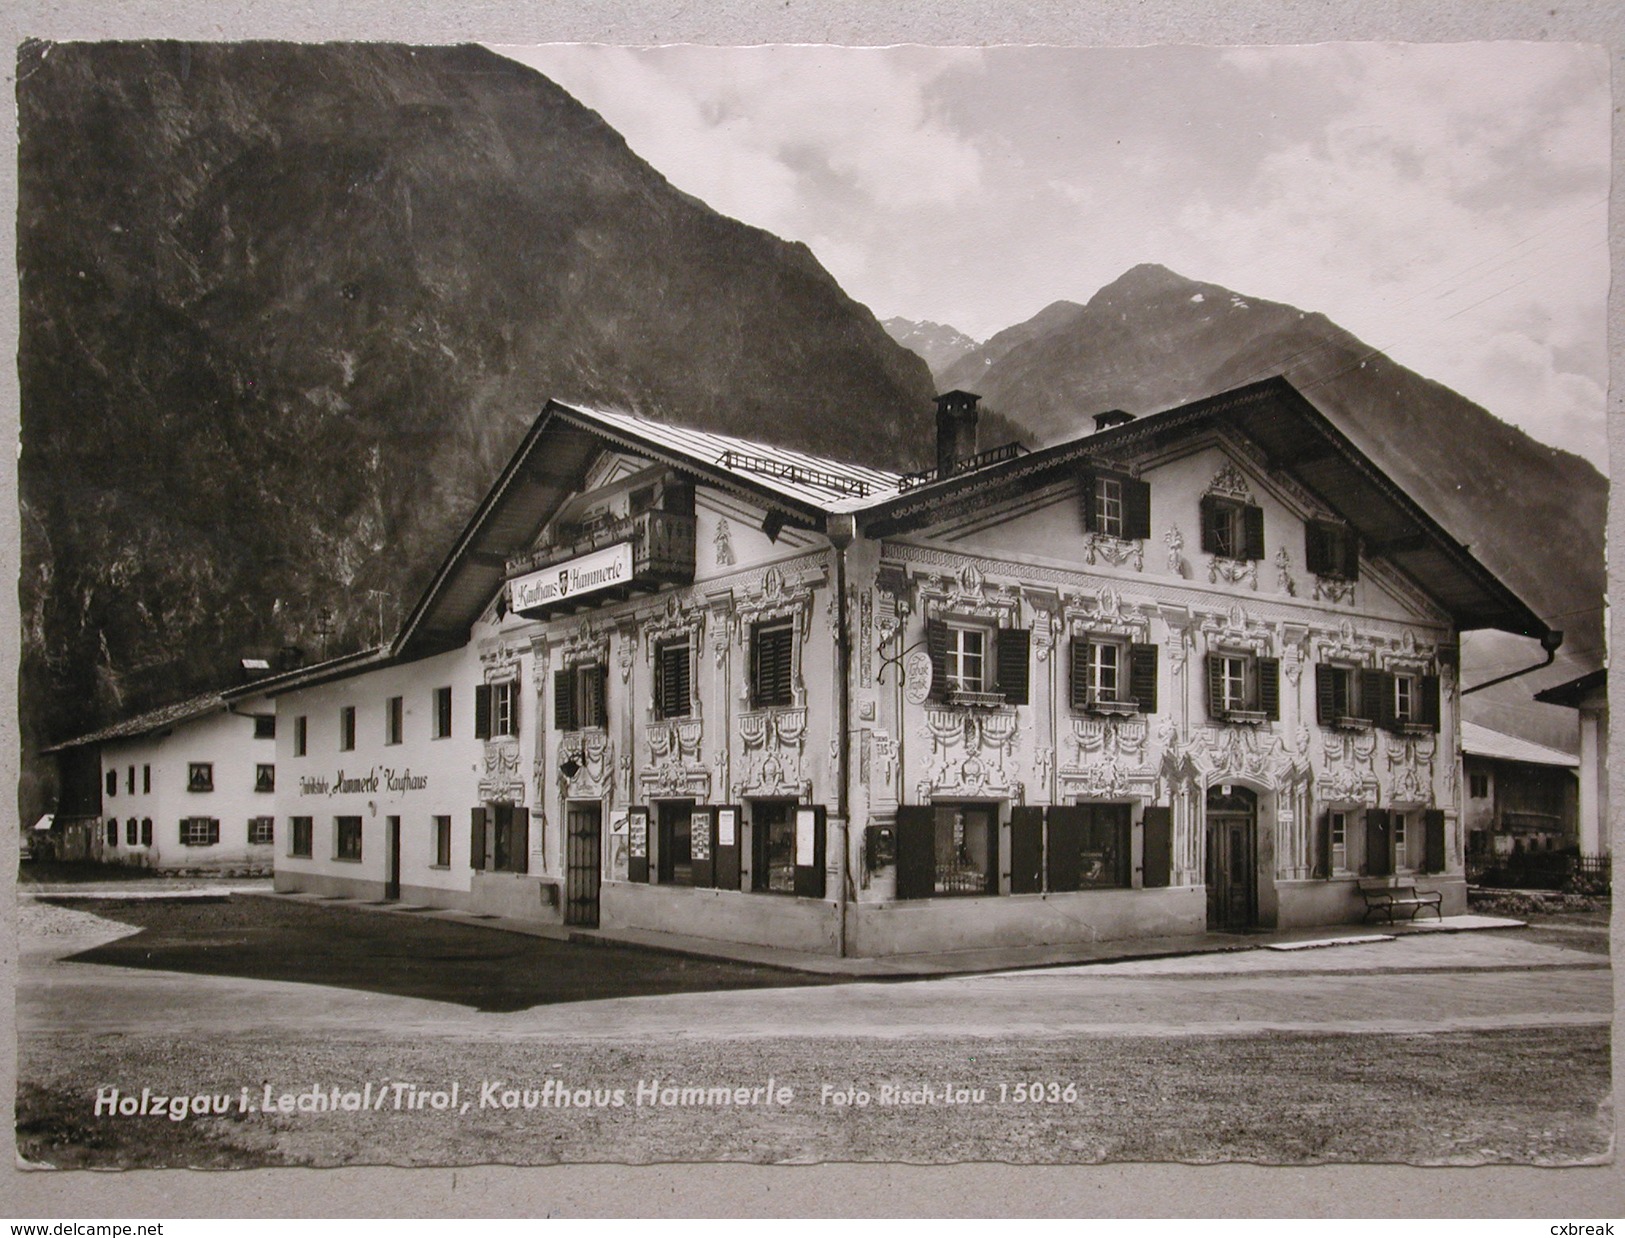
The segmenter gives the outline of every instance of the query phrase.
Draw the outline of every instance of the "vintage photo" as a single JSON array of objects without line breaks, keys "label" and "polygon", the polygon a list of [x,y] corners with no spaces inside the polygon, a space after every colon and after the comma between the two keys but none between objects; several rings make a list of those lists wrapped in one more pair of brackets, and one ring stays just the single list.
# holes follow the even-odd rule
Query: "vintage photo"
[{"label": "vintage photo", "polygon": [[1613,1157],[1605,590],[1609,56],[1574,43],[1337,43],[1296,47],[668,47],[29,41],[18,50],[21,622],[16,1148],[30,1170],[742,1162],[1589,1166]]}]

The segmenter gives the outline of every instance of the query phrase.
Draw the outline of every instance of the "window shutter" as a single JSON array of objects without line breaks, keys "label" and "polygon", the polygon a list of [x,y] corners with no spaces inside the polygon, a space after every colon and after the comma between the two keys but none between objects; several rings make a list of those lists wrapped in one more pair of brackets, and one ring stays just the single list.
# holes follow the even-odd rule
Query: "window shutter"
[{"label": "window shutter", "polygon": [[208,825],[208,841],[209,845],[217,845],[220,840],[220,820],[211,818]]},{"label": "window shutter", "polygon": [[487,815],[485,807],[474,807],[471,814],[470,863],[471,868],[477,871],[486,869],[486,855]]},{"label": "window shutter", "polygon": [[1305,523],[1305,567],[1308,572],[1318,575],[1333,575],[1328,543],[1327,529],[1324,521],[1310,520]]},{"label": "window shutter", "polygon": [[1030,629],[1009,628],[997,631],[995,635],[996,653],[996,687],[1003,694],[1007,704],[1023,705],[1029,702]]},{"label": "window shutter", "polygon": [[1354,528],[1348,527],[1343,530],[1342,545],[1343,554],[1342,573],[1345,580],[1354,581],[1359,577],[1359,536]]},{"label": "window shutter", "polygon": [[1256,662],[1257,670],[1259,707],[1269,721],[1279,720],[1280,712],[1279,660],[1275,658],[1259,657]]},{"label": "window shutter", "polygon": [[930,898],[935,892],[935,812],[928,806],[904,805],[897,808],[895,841],[896,847],[896,894],[899,899]]},{"label": "window shutter", "polygon": [[671,694],[670,684],[672,669],[670,665],[674,651],[674,647],[659,647],[656,651],[656,664],[653,689],[655,711],[657,718],[670,717],[673,711],[668,705]]},{"label": "window shutter", "polygon": [[593,717],[592,726],[607,726],[607,701],[608,665],[600,664],[592,668],[592,678],[595,690]]},{"label": "window shutter", "polygon": [[825,897],[826,831],[826,808],[822,805],[812,805],[813,820],[809,825],[803,821],[801,814],[807,810],[807,806],[795,806],[790,809],[795,826],[796,836],[795,845],[799,852],[802,828],[811,828],[814,833],[813,844],[814,864],[810,866],[795,865],[793,873],[793,886],[796,897],[820,899]]},{"label": "window shutter", "polygon": [[509,734],[515,736],[520,735],[521,717],[521,700],[522,696],[519,677],[508,684],[510,725]]},{"label": "window shutter", "polygon": [[1324,812],[1317,818],[1314,839],[1315,850],[1313,860],[1312,877],[1329,880],[1331,874],[1331,812]]},{"label": "window shutter", "polygon": [[1446,848],[1445,815],[1442,810],[1430,809],[1423,812],[1424,832],[1424,871],[1428,873],[1443,873],[1446,868]]},{"label": "window shutter", "polygon": [[1206,656],[1207,703],[1209,717],[1219,721],[1224,719],[1223,702],[1223,659],[1211,653]]},{"label": "window shutter", "polygon": [[[567,731],[575,729],[573,721],[574,708],[573,671],[569,668],[555,670],[553,678],[554,700],[554,724],[556,730]],[[485,716],[483,711],[477,711],[479,716]]]},{"label": "window shutter", "polygon": [[761,629],[757,627],[752,627],[749,655],[749,678],[751,693],[751,706],[760,706],[764,697],[764,682],[762,672],[763,642]]},{"label": "window shutter", "polygon": [[528,873],[529,853],[529,809],[525,807],[514,807],[510,821],[510,832],[509,853],[512,871],[521,874]]},{"label": "window shutter", "polygon": [[1248,505],[1243,508],[1244,532],[1243,558],[1250,560],[1262,560],[1265,556],[1264,527],[1264,514],[1262,508],[1256,505]]},{"label": "window shutter", "polygon": [[1144,809],[1142,818],[1143,868],[1142,884],[1144,888],[1167,888],[1171,883],[1172,812],[1170,807],[1148,806]]},{"label": "window shutter", "polygon": [[1421,710],[1420,721],[1436,733],[1440,728],[1441,694],[1440,677],[1433,675],[1422,676],[1420,682],[1421,699],[1420,704]]},{"label": "window shutter", "polygon": [[1077,891],[1081,886],[1083,846],[1092,817],[1090,807],[1086,805],[1071,806],[1059,805],[1046,809],[1046,871],[1047,889],[1052,892]]},{"label": "window shutter", "polygon": [[1125,479],[1123,483],[1124,523],[1124,539],[1150,539],[1150,484],[1142,480]]},{"label": "window shutter", "polygon": [[1129,692],[1142,714],[1154,714],[1158,707],[1158,647],[1153,644],[1132,644],[1129,649]]},{"label": "window shutter", "polygon": [[1042,836],[1044,811],[1041,807],[1018,805],[1011,808],[1010,834],[1011,840],[1011,894],[1039,893],[1042,889]]},{"label": "window shutter", "polygon": [[1219,502],[1215,495],[1203,495],[1200,501],[1201,546],[1203,553],[1219,554],[1219,541],[1216,530]]},{"label": "window shutter", "polygon": [[[179,829],[178,840],[182,845],[186,845],[188,841],[189,825],[190,819],[184,818],[180,820]],[[112,826],[116,830],[116,822],[112,822]]]},{"label": "window shutter", "polygon": [[928,700],[935,702],[945,701],[947,694],[947,627],[941,620],[926,620],[926,635],[932,670],[932,681]]},{"label": "window shutter", "polygon": [[1360,670],[1359,675],[1359,685],[1360,691],[1358,715],[1375,724],[1380,724],[1383,716],[1382,706],[1385,688],[1383,672],[1371,670]]},{"label": "window shutter", "polygon": [[1083,530],[1091,533],[1098,532],[1097,475],[1091,470],[1083,470],[1079,472],[1080,490],[1080,498]]},{"label": "window shutter", "polygon": [[1376,672],[1377,687],[1376,708],[1374,719],[1384,729],[1395,730],[1398,724],[1395,708],[1395,675],[1387,672]]},{"label": "window shutter", "polygon": [[1070,707],[1077,712],[1086,712],[1089,706],[1088,687],[1088,658],[1089,644],[1085,639],[1074,637],[1070,644]]},{"label": "window shutter", "polygon": [[474,710],[475,714],[474,725],[475,737],[484,739],[490,738],[491,689],[489,684],[480,684],[475,687]]},{"label": "window shutter", "polygon": [[1366,875],[1374,877],[1392,875],[1392,856],[1388,812],[1380,809],[1369,809],[1366,813],[1366,836],[1365,840],[1366,862]]},{"label": "window shutter", "polygon": [[1334,725],[1336,716],[1334,683],[1337,672],[1333,667],[1317,663],[1315,669],[1316,701],[1316,716],[1318,725],[1328,728]]}]

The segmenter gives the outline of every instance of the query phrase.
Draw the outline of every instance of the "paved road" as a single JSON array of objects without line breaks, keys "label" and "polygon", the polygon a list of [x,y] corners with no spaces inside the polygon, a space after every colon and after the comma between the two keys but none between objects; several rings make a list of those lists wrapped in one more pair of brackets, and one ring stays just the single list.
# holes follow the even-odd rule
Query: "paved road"
[{"label": "paved road", "polygon": [[26,1035],[80,1032],[241,1032],[247,1028],[312,1037],[439,1037],[512,1041],[558,1038],[613,1041],[851,1035],[896,1039],[933,1035],[1064,1036],[1187,1036],[1276,1030],[1410,1032],[1567,1025],[1606,1025],[1612,1009],[1611,974],[1600,956],[1520,940],[1517,931],[1440,934],[1298,951],[1267,950],[926,980],[629,998],[542,1006],[511,1013],[480,1012],[449,1003],[292,983],[150,971],[64,961],[63,957],[134,930],[84,913],[25,901],[20,929],[19,1031]]}]

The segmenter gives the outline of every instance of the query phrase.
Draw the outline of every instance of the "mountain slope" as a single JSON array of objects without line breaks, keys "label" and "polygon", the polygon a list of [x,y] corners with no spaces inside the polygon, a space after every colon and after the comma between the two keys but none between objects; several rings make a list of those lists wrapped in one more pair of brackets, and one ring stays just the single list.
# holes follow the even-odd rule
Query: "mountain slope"
[{"label": "mountain slope", "polygon": [[[974,380],[985,401],[1043,443],[1089,432],[1091,414],[1114,407],[1145,414],[1282,373],[1552,626],[1566,630],[1565,652],[1557,668],[1495,690],[1504,704],[1526,710],[1532,691],[1599,665],[1602,654],[1603,541],[1608,483],[1589,462],[1533,439],[1460,395],[1393,362],[1323,316],[1184,278],[1160,266],[1142,264],[1104,288],[1074,313],[1052,313],[1013,329],[1019,337]],[[1525,645],[1484,633],[1470,641],[1485,674],[1468,667],[1469,684],[1534,661]],[[1524,734],[1503,714],[1496,723]]]},{"label": "mountain slope", "polygon": [[983,344],[963,355],[950,366],[938,374],[938,386],[945,390],[955,388],[979,392],[989,368],[1019,346],[1054,331],[1064,330],[1083,313],[1085,307],[1069,301],[1056,301],[1030,319],[1000,331]]},{"label": "mountain slope", "polygon": [[975,340],[951,326],[928,321],[918,322],[897,317],[884,320],[881,324],[891,338],[926,361],[939,388],[946,391],[940,376],[959,359],[979,346]]},{"label": "mountain slope", "polygon": [[932,384],[925,362],[891,342],[867,309],[848,298],[805,248],[724,217],[672,187],[596,115],[539,74],[482,49],[280,44],[26,44],[18,57],[25,743],[60,737],[223,679],[245,647],[296,643],[313,654],[363,646],[391,629],[547,397],[611,406],[888,466],[919,467],[929,453]]}]

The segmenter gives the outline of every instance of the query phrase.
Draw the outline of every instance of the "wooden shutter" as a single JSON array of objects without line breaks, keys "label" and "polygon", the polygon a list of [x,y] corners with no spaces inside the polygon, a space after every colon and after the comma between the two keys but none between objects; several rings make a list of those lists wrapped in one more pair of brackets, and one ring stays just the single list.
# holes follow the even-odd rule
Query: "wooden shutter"
[{"label": "wooden shutter", "polygon": [[1440,677],[1433,675],[1424,675],[1419,680],[1421,696],[1419,721],[1437,733],[1440,728],[1441,694]]},{"label": "wooden shutter", "polygon": [[491,686],[483,683],[476,686],[474,700],[474,733],[477,738],[485,739],[490,738]]},{"label": "wooden shutter", "polygon": [[1359,577],[1359,535],[1353,527],[1345,527],[1342,531],[1341,547],[1343,554],[1342,575],[1345,580],[1354,581]]},{"label": "wooden shutter", "polygon": [[1395,704],[1395,676],[1388,672],[1377,672],[1378,687],[1374,720],[1384,729],[1396,730],[1398,726]]},{"label": "wooden shutter", "polygon": [[896,894],[898,899],[930,898],[935,892],[935,818],[933,809],[928,806],[903,805],[897,808],[895,841],[896,847]]},{"label": "wooden shutter", "polygon": [[1203,553],[1220,554],[1217,526],[1221,500],[1215,495],[1203,495],[1200,501],[1201,546]]},{"label": "wooden shutter", "polygon": [[1390,832],[1389,815],[1384,809],[1367,809],[1365,821],[1365,833],[1366,875],[1374,877],[1392,875],[1392,852]]},{"label": "wooden shutter", "polygon": [[1147,481],[1125,478],[1122,482],[1124,530],[1124,539],[1150,539],[1150,487]]},{"label": "wooden shutter", "polygon": [[1158,647],[1153,644],[1134,644],[1129,647],[1129,694],[1142,714],[1154,714],[1158,708]]},{"label": "wooden shutter", "polygon": [[1086,805],[1052,806],[1046,810],[1046,877],[1048,890],[1052,892],[1077,891],[1081,883],[1081,853],[1091,816],[1091,808]]},{"label": "wooden shutter", "polygon": [[1070,707],[1077,712],[1086,712],[1089,706],[1088,679],[1088,657],[1089,643],[1082,638],[1074,637],[1070,643]]},{"label": "wooden shutter", "polygon": [[510,726],[509,734],[515,736],[520,735],[521,719],[521,703],[522,695],[520,681],[517,675],[508,685]]},{"label": "wooden shutter", "polygon": [[1325,664],[1317,663],[1315,667],[1316,707],[1317,724],[1325,728],[1333,727],[1337,715],[1335,705],[1335,677],[1339,673],[1337,669]]},{"label": "wooden shutter", "polygon": [[1142,824],[1142,844],[1143,854],[1142,883],[1144,888],[1165,888],[1171,885],[1172,835],[1172,807],[1147,806],[1143,811]]},{"label": "wooden shutter", "polygon": [[1030,629],[1008,628],[995,632],[996,687],[1004,695],[1006,704],[1025,705],[1029,699]]},{"label": "wooden shutter", "polygon": [[947,699],[947,649],[948,633],[946,624],[939,620],[927,619],[926,624],[926,640],[932,668],[932,681],[927,700],[940,703]]},{"label": "wooden shutter", "polygon": [[1043,835],[1044,809],[1036,806],[1014,806],[1011,810],[1011,857],[1010,890],[1012,894],[1040,893],[1042,889]]},{"label": "wooden shutter", "polygon": [[1207,702],[1209,718],[1222,721],[1225,715],[1223,705],[1223,659],[1220,655],[1210,654],[1205,655],[1207,690]]},{"label": "wooden shutter", "polygon": [[1083,528],[1086,532],[1098,532],[1097,474],[1090,470],[1082,470],[1079,474],[1081,511]]},{"label": "wooden shutter", "polygon": [[[1376,724],[1382,723],[1385,694],[1384,676],[1382,672],[1373,670],[1360,670],[1359,675],[1359,690],[1358,715]],[[1391,703],[1388,710],[1391,716]]]},{"label": "wooden shutter", "polygon": [[1250,560],[1262,560],[1265,556],[1264,525],[1264,514],[1262,508],[1256,505],[1247,505],[1242,508],[1243,520],[1243,552],[1241,557]]},{"label": "wooden shutter", "polygon": [[1268,720],[1274,721],[1280,718],[1280,681],[1279,658],[1259,657],[1256,662],[1259,707]]},{"label": "wooden shutter", "polygon": [[1310,520],[1305,523],[1305,567],[1308,572],[1318,575],[1334,575],[1335,571],[1331,558],[1327,525],[1322,521]]},{"label": "wooden shutter", "polygon": [[[741,853],[744,815],[742,805],[721,805],[714,811],[713,818],[716,824],[713,845],[714,876],[716,888],[736,890],[741,889]],[[730,843],[722,840],[721,821],[723,812],[733,813],[733,837]]]},{"label": "wooden shutter", "polygon": [[556,730],[567,731],[573,729],[573,710],[572,671],[567,668],[555,670],[553,677],[554,713],[554,726]]},{"label": "wooden shutter", "polygon": [[530,813],[528,808],[515,806],[512,811],[510,819],[509,857],[512,871],[516,873],[529,873],[529,823]]},{"label": "wooden shutter", "polygon": [[716,836],[714,807],[706,805],[695,805],[690,811],[691,885],[700,888],[711,888],[715,886],[715,850]]},{"label": "wooden shutter", "polygon": [[1331,820],[1331,812],[1323,812],[1317,820],[1315,834],[1315,852],[1313,862],[1312,877],[1330,879],[1332,872]]},{"label": "wooden shutter", "polygon": [[796,864],[794,871],[794,892],[797,897],[820,899],[825,897],[826,823],[826,810],[824,805],[797,805],[790,809],[796,832],[796,844],[799,851],[800,831],[805,827],[802,816],[810,806],[813,818],[811,827],[814,831],[813,850],[814,864],[807,866]]},{"label": "wooden shutter", "polygon": [[1424,838],[1424,858],[1423,871],[1429,873],[1443,873],[1446,867],[1446,849],[1445,816],[1443,810],[1430,809],[1423,812]]},{"label": "wooden shutter", "polygon": [[607,689],[609,673],[608,666],[603,663],[592,668],[591,678],[594,690],[593,713],[592,725],[603,727],[608,726],[607,707]]},{"label": "wooden shutter", "polygon": [[477,871],[486,869],[487,833],[487,810],[482,806],[473,808],[471,814],[470,857],[470,867]]}]

